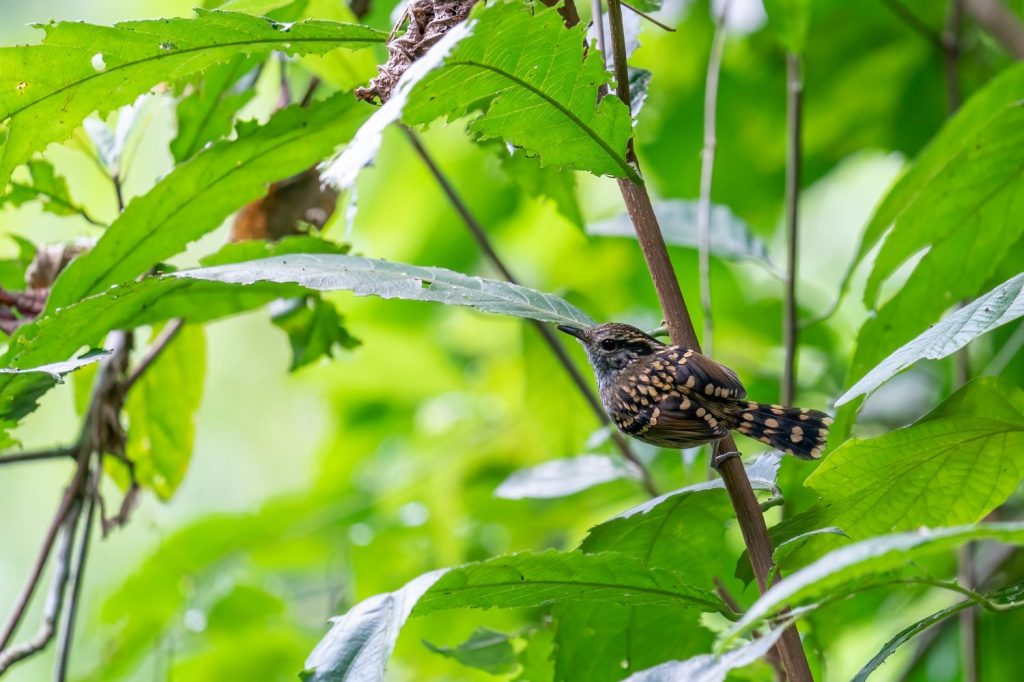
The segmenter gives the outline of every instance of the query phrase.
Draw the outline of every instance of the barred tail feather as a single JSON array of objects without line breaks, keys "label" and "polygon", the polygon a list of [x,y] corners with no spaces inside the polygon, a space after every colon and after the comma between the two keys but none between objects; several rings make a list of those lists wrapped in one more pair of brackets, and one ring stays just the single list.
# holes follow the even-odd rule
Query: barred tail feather
[{"label": "barred tail feather", "polygon": [[740,400],[730,401],[728,411],[731,428],[744,435],[766,444],[783,452],[804,459],[819,459],[824,450],[832,417],[821,411]]}]

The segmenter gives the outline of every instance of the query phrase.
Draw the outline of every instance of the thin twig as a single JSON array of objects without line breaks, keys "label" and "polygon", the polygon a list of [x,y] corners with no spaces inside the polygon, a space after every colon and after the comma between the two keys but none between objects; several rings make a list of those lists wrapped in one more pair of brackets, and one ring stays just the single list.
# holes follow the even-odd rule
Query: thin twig
[{"label": "thin twig", "polygon": [[73,457],[76,452],[76,447],[71,446],[40,451],[13,454],[0,457],[0,465],[39,461],[44,461],[56,459],[65,459]]},{"label": "thin twig", "polygon": [[783,330],[785,353],[781,390],[781,403],[790,406],[794,399],[796,380],[799,326],[797,298],[799,214],[799,203],[802,157],[802,117],[803,85],[801,57],[791,53],[787,55],[787,140],[785,193],[787,248],[787,262],[784,307],[784,326]]},{"label": "thin twig", "polygon": [[716,143],[716,115],[719,78],[727,30],[725,19],[730,0],[725,0],[717,17],[708,61],[704,102],[703,146],[701,156],[700,190],[697,216],[699,269],[703,318],[703,345],[708,355],[713,353],[713,328],[712,297],[710,268],[711,234],[710,223],[711,193]]},{"label": "thin twig", "polygon": [[1016,59],[1024,59],[1024,25],[1019,17],[1006,7],[1004,3],[999,0],[963,0],[964,10],[987,32],[1006,49],[1008,53]]},{"label": "thin twig", "polygon": [[943,49],[943,45],[941,35],[917,16],[898,0],[882,0],[882,3],[909,27],[919,34],[938,49]]},{"label": "thin twig", "polygon": [[52,639],[56,629],[56,623],[62,611],[69,573],[71,552],[74,545],[74,538],[80,513],[80,502],[76,501],[62,527],[55,555],[54,572],[50,589],[43,610],[42,621],[35,634],[31,639],[23,643],[0,651],[0,675],[14,664],[44,649]]},{"label": "thin twig", "polygon": [[962,98],[959,69],[959,59],[961,50],[960,38],[963,10],[961,0],[951,0],[949,11],[945,27],[941,35],[941,42],[945,68],[948,111],[950,116],[959,109]]},{"label": "thin twig", "polygon": [[99,482],[103,472],[102,455],[98,452],[91,483],[86,493],[88,500],[82,536],[77,552],[70,579],[68,607],[63,620],[58,638],[57,659],[54,678],[56,682],[66,682],[71,646],[85,568],[89,548],[99,492]]},{"label": "thin twig", "polygon": [[[653,281],[665,319],[674,343],[700,350],[696,335],[646,187],[621,178],[618,184]],[[772,560],[772,545],[764,519],[740,458],[731,456],[720,464],[720,473],[734,509],[760,591],[767,590]],[[613,45],[614,67],[618,96],[628,106],[630,99],[621,6],[619,0],[608,0],[608,10]],[[790,680],[794,682],[809,682],[812,678],[797,630],[788,626],[776,645]],[[720,441],[724,452],[737,451],[734,440],[730,435]],[[636,166],[636,156],[631,143],[627,150],[630,162]]]},{"label": "thin twig", "polygon": [[174,318],[163,328],[155,340],[151,343],[146,352],[123,383],[123,389],[126,393],[157,359],[184,326],[184,320],[180,318]]},{"label": "thin twig", "polygon": [[[518,284],[518,280],[496,252],[486,232],[413,130],[402,126],[412,146],[431,173],[487,258],[505,279],[511,283]],[[599,400],[562,345],[547,325],[535,320],[530,320],[596,415],[603,424],[609,425],[610,421]],[[613,430],[611,439],[624,458],[637,467],[641,477],[641,483],[648,494],[654,498],[658,494],[650,472],[619,433]]]},{"label": "thin twig", "polygon": [[122,183],[120,177],[116,172],[110,176],[115,192],[115,196],[119,214],[124,212],[125,206]]},{"label": "thin twig", "polygon": [[632,12],[656,26],[668,32],[674,32],[677,30],[661,22],[650,15],[627,3],[620,0],[621,5]]}]

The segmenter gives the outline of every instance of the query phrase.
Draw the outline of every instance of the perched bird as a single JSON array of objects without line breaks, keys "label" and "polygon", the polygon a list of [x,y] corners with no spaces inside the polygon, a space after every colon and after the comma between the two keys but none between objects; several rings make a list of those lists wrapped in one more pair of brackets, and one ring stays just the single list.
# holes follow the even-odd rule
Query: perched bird
[{"label": "perched bird", "polygon": [[644,442],[667,448],[684,448],[721,440],[732,430],[805,460],[821,457],[832,418],[820,411],[747,401],[745,388],[733,371],[694,350],[662,343],[639,329],[625,324],[609,323],[582,328],[559,324],[558,329],[577,338],[583,345],[597,376],[602,403],[608,414],[621,431]]}]

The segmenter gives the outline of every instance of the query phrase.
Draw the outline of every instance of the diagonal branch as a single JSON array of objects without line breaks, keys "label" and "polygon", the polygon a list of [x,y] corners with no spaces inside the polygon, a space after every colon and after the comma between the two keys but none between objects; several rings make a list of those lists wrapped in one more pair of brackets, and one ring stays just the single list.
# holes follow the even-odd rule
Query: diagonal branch
[{"label": "diagonal branch", "polygon": [[[415,132],[407,127],[401,126],[411,144],[440,186],[483,252],[503,277],[512,284],[518,284],[518,280],[504,263],[492,245],[486,232],[476,219]],[[535,320],[529,320],[541,336],[601,422],[608,426],[610,422],[600,402],[585,379],[548,326]],[[658,494],[650,473],[625,440],[617,431],[612,430],[611,438],[619,452],[636,467],[641,477],[641,483],[648,494],[654,498]]]},{"label": "diagonal branch", "polygon": [[[619,186],[654,284],[673,342],[699,350],[694,328],[684,300],[655,214],[646,188],[627,179],[619,180]],[[772,566],[772,545],[762,513],[739,456],[722,460],[719,470],[736,514],[760,591],[764,592],[769,584],[769,572]],[[607,0],[612,33],[616,94],[628,105],[630,98],[621,6],[619,0]],[[794,682],[808,682],[812,678],[797,630],[789,626],[776,645],[789,677]],[[731,434],[720,442],[724,452],[737,451]],[[636,155],[630,145],[630,161],[636,166]]]}]

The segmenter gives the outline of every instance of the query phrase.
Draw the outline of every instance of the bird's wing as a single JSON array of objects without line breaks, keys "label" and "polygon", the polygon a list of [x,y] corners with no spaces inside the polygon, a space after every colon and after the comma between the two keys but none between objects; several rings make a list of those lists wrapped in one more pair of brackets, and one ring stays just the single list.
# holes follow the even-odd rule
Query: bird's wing
[{"label": "bird's wing", "polygon": [[746,397],[746,390],[737,376],[732,370],[696,351],[676,346],[670,346],[648,357],[639,371],[641,382],[645,374],[652,382],[657,379],[662,383],[670,382],[674,387],[681,391],[706,400],[741,398]]}]

